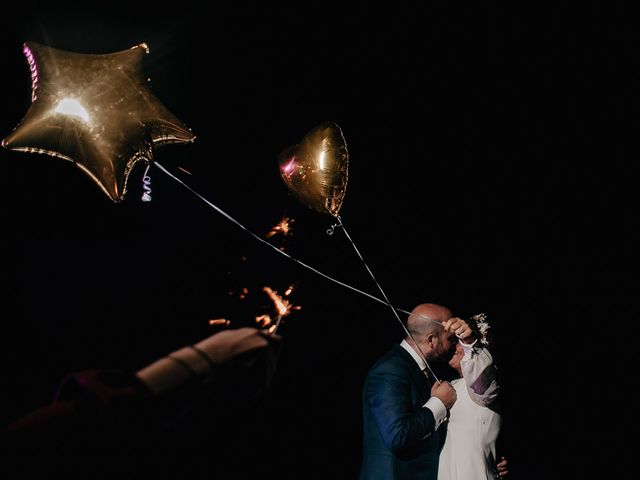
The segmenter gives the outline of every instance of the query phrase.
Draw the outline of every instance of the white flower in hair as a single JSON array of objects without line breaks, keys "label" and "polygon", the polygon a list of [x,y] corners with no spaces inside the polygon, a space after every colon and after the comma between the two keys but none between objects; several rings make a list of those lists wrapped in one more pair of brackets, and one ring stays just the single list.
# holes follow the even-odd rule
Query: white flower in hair
[{"label": "white flower in hair", "polygon": [[481,336],[480,341],[483,345],[490,345],[487,338],[488,330],[490,329],[490,325],[486,320],[487,316],[483,312],[478,314],[474,315],[470,318],[475,321],[479,332]]}]

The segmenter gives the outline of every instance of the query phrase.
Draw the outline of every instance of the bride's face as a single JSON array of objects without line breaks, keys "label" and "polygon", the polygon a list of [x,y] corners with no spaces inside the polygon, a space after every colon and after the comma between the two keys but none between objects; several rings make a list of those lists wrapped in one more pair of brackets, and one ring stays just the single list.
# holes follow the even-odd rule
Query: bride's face
[{"label": "bride's face", "polygon": [[461,361],[463,357],[464,353],[463,349],[459,342],[456,345],[455,353],[454,354],[449,362],[449,365],[453,368],[460,373],[461,371]]}]

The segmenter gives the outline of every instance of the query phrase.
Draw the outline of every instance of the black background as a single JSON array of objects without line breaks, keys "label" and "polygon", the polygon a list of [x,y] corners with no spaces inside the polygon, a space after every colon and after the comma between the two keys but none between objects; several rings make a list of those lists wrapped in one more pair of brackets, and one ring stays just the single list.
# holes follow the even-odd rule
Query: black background
[{"label": "black background", "polygon": [[[579,8],[431,2],[211,3],[182,2],[164,7],[154,3],[111,2],[100,5],[22,2],[3,18],[0,47],[2,60],[1,136],[9,134],[29,107],[30,79],[20,45],[29,40],[80,53],[110,53],[145,41],[151,49],[144,63],[155,94],[198,135],[195,144],[157,148],[155,159],[260,236],[286,215],[295,218],[293,236],[271,239],[293,255],[350,284],[380,296],[343,233],[324,234],[333,219],[297,204],[279,178],[276,156],[320,122],[333,121],[342,127],[350,153],[349,184],[340,217],[394,305],[408,310],[420,302],[442,303],[461,316],[485,311],[492,325],[505,389],[505,446],[514,479],[593,474],[627,477],[623,461],[632,448],[619,441],[630,428],[631,397],[626,392],[636,321],[631,303],[637,256],[632,235],[638,225],[632,195],[637,154],[632,150],[638,111],[636,35],[629,13],[615,6],[584,3]],[[142,165],[133,170],[124,202],[113,204],[83,172],[58,158],[0,151],[1,272],[4,281],[0,362],[2,424],[50,401],[64,373],[89,368],[136,369],[171,351],[214,332],[207,319],[225,316],[236,326],[247,325],[266,301],[257,291],[266,284],[281,291],[294,282],[293,302],[302,306],[281,328],[284,344],[277,377],[264,402],[240,420],[222,449],[207,449],[206,423],[193,428],[202,449],[172,461],[176,479],[213,474],[225,479],[272,474],[284,478],[355,478],[360,460],[360,390],[369,366],[403,334],[389,308],[311,273],[260,244],[157,169],[151,169],[153,202],[140,202]],[[241,302],[235,293],[246,286],[251,296]]]}]

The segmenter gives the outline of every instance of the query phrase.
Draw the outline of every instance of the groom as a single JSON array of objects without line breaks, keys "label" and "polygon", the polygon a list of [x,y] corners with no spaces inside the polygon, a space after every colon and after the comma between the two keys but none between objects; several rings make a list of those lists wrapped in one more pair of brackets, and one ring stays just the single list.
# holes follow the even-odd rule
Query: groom
[{"label": "groom", "polygon": [[371,368],[363,388],[363,423],[364,427],[363,456],[359,480],[436,480],[440,453],[444,440],[445,428],[441,427],[456,399],[456,392],[449,383],[435,380],[426,362],[448,362],[454,354],[458,338],[465,338],[471,334],[471,330],[463,320],[453,317],[449,309],[439,305],[427,303],[416,306],[407,320],[407,328],[410,334],[400,344],[396,345]]}]

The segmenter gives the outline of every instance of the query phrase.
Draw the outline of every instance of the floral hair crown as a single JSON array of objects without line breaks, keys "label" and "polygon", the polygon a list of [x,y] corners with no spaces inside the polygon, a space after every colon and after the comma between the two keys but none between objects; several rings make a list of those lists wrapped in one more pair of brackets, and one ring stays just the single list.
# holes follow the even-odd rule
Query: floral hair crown
[{"label": "floral hair crown", "polygon": [[483,313],[479,313],[472,316],[471,315],[471,319],[476,323],[477,329],[480,335],[480,342],[484,345],[488,346],[489,344],[487,337],[488,331],[491,328],[489,324],[486,320],[487,316]]}]

